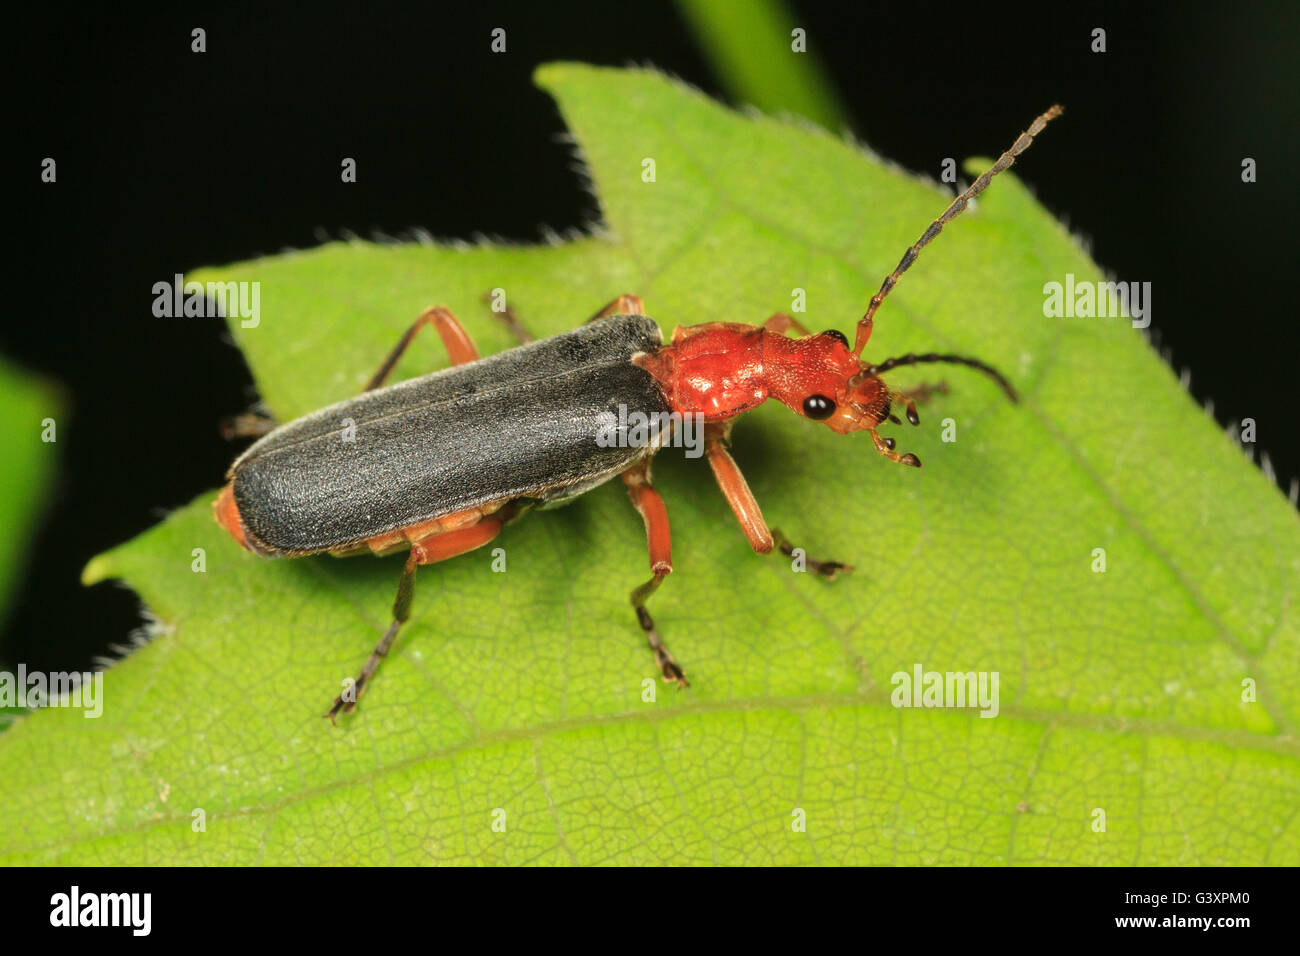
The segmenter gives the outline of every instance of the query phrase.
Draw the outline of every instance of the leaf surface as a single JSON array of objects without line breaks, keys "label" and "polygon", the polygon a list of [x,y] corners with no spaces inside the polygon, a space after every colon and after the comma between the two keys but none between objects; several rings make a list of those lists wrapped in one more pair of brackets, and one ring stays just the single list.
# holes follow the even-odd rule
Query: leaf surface
[{"label": "leaf surface", "polygon": [[[562,510],[531,516],[503,533],[508,571],[494,574],[486,549],[420,572],[414,615],[356,715],[333,727],[319,716],[387,624],[401,559],[264,561],[243,552],[210,520],[210,493],[87,567],[86,580],[125,577],[167,627],[107,674],[103,718],[58,709],[25,718],[0,739],[6,811],[0,858],[10,863],[671,863],[1232,864],[1300,862],[1300,691],[1295,592],[1300,570],[1300,524],[1292,507],[1191,400],[1127,320],[1044,318],[1043,283],[1101,273],[1012,175],[1005,175],[928,249],[881,311],[868,357],[935,350],[975,354],[1006,371],[1025,398],[1012,407],[983,376],[944,368],[951,391],[922,408],[922,427],[891,432],[926,464],[919,472],[880,459],[865,436],[841,437],[770,404],[739,423],[732,448],[769,520],[814,554],[853,562],[857,573],[831,584],[750,552],[705,465],[665,451],[654,473],[673,522],[675,571],[651,606],[692,687],[643,701],[643,681],[656,673],[626,597],[647,575],[643,526],[616,481]],[[538,72],[582,146],[611,235],[536,247],[339,244],[206,271],[193,279],[261,281],[261,324],[233,330],[270,408],[284,421],[355,393],[422,307],[439,300],[453,307],[486,355],[512,343],[480,298],[499,287],[537,335],[569,329],[619,292],[638,292],[664,328],[713,320],[758,322],[806,290],[809,327],[848,332],[884,275],[948,200],[935,186],[905,176],[825,134],[732,113],[655,73],[559,64]],[[999,713],[891,706],[892,676],[924,671],[999,673]],[[403,378],[446,363],[424,332],[396,371]],[[193,548],[205,549],[206,573],[191,571]],[[896,384],[923,380],[916,369],[893,373]],[[996,130],[990,153],[1017,131]]]}]

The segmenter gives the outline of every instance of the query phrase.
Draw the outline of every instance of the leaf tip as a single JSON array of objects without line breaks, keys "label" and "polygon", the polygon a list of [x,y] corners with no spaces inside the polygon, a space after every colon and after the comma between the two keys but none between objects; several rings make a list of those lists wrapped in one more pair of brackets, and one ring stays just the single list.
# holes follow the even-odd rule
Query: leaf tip
[{"label": "leaf tip", "polygon": [[538,65],[533,72],[532,80],[535,85],[549,92],[554,92],[554,88],[566,79],[584,71],[590,71],[595,69],[589,65],[573,61],[554,61]]},{"label": "leaf tip", "polygon": [[83,586],[90,586],[116,576],[113,564],[108,554],[101,554],[92,558],[84,567],[81,573],[81,582]]}]

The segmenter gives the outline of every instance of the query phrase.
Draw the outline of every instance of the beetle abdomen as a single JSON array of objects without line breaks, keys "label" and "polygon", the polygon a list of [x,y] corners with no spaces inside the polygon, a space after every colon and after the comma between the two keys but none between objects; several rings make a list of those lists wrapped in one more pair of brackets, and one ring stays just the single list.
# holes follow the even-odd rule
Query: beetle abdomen
[{"label": "beetle abdomen", "polygon": [[352,398],[279,427],[249,448],[231,467],[232,494],[251,547],[261,552],[298,554],[331,549],[502,499],[564,497],[567,489],[590,485],[619,473],[648,452],[644,447],[603,447],[596,442],[599,431],[623,405],[628,413],[661,414],[670,410],[654,377],[629,361],[635,353],[657,350],[662,340],[657,324],[645,316],[616,316],[540,341]]}]

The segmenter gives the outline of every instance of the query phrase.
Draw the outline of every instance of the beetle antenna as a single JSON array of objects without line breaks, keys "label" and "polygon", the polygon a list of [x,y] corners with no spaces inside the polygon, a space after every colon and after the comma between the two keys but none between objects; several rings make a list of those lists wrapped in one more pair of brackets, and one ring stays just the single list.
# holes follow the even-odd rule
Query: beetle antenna
[{"label": "beetle antenna", "polygon": [[1063,113],[1062,106],[1054,105],[1036,119],[1017,139],[1009,149],[963,193],[956,198],[939,217],[932,222],[915,244],[908,249],[893,272],[884,279],[878,292],[872,297],[867,311],[858,324],[853,354],[859,357],[870,335],[875,312],[904,273],[918,257],[921,249],[936,237],[946,224],[966,209],[970,200],[979,195],[989,184],[994,176],[1010,167],[1022,152],[1027,149],[1049,121]]},{"label": "beetle antenna", "polygon": [[1016,404],[1019,400],[1014,388],[1004,376],[993,367],[977,359],[958,355],[929,353],[920,355],[910,353],[902,356],[888,359],[876,365],[863,365],[862,372],[868,375],[875,376],[901,366],[935,363],[959,364],[979,370],[990,376],[1002,389],[1010,400]]}]

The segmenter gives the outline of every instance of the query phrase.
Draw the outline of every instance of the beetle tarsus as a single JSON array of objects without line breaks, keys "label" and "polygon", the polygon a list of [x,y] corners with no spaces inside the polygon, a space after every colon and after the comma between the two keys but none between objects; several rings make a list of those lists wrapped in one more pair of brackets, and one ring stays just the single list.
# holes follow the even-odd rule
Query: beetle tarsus
[{"label": "beetle tarsus", "polygon": [[639,622],[645,634],[665,682],[675,683],[680,687],[689,687],[690,685],[683,671],[666,647],[645,604],[646,600],[654,593],[668,572],[664,571],[657,571],[651,579],[633,591],[631,597]]},{"label": "beetle tarsus", "polygon": [[664,680],[670,683],[676,683],[684,687],[689,686],[689,682],[686,678],[683,671],[666,648],[649,612],[642,604],[636,608],[639,623],[646,633],[648,642],[654,654]]},{"label": "beetle tarsus", "polygon": [[[850,573],[854,570],[853,566],[838,561],[826,560],[820,560],[807,556],[805,551],[804,562],[806,567],[827,580],[834,580],[842,573]],[[772,528],[771,533],[777,548],[787,557],[792,557],[796,548],[780,529]]]},{"label": "beetle tarsus", "polygon": [[370,679],[378,668],[380,662],[387,654],[404,620],[393,621],[363,667],[354,682],[352,689],[351,699],[345,699],[343,695],[339,695],[326,715],[333,723],[339,713],[349,714],[353,712]]},{"label": "beetle tarsus", "polygon": [[419,564],[420,553],[413,548],[406,561],[393,608],[394,619],[376,646],[355,680],[351,689],[350,700],[341,694],[336,698],[331,708],[325,716],[333,723],[340,712],[347,714],[353,712],[368,683],[376,671],[382,659],[386,657],[402,625],[409,619],[414,593],[415,572]]},{"label": "beetle tarsus", "polygon": [[920,459],[913,453],[900,454],[895,450],[896,444],[893,439],[882,436],[873,429],[868,430],[878,452],[883,456],[897,463],[920,468],[921,464]]},{"label": "beetle tarsus", "polygon": [[490,306],[493,313],[507,328],[520,344],[525,344],[536,340],[534,335],[523,325],[513,308],[507,302],[503,301],[501,311],[496,308],[496,301],[495,289],[482,295],[482,301]]},{"label": "beetle tarsus", "polygon": [[677,684],[681,688],[690,687],[689,682],[681,668],[667,651],[661,648],[657,652],[656,657],[664,681]]}]

